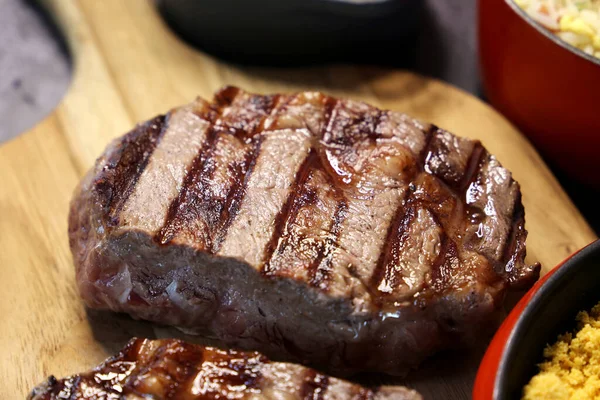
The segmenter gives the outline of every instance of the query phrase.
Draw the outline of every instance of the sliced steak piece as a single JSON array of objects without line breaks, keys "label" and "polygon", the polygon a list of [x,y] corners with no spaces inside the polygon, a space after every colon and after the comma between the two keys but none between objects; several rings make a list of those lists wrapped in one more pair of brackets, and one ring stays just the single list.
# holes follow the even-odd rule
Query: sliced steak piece
[{"label": "sliced steak piece", "polygon": [[527,287],[539,276],[539,265],[525,266],[524,213],[518,183],[478,142],[464,139],[396,112],[378,110],[364,103],[335,99],[319,93],[261,96],[230,87],[218,92],[212,104],[201,99],[140,125],[111,144],[77,189],[70,208],[69,233],[81,294],[88,306],[128,313],[135,317],[176,326],[186,332],[214,337],[231,346],[261,351],[270,356],[305,363],[338,373],[365,370],[402,374],[435,351],[479,337],[500,306],[507,288]]},{"label": "sliced steak piece", "polygon": [[132,339],[118,354],[110,358],[91,371],[59,380],[52,376],[45,382],[34,389],[27,398],[31,400],[87,399],[161,399],[198,400],[202,399],[295,400],[314,400],[359,400],[363,399],[382,400],[422,400],[421,396],[415,391],[399,386],[391,386],[369,389],[353,383],[324,375],[312,369],[293,364],[272,362],[257,352],[243,352],[198,346],[174,339],[153,340],[143,339]]}]

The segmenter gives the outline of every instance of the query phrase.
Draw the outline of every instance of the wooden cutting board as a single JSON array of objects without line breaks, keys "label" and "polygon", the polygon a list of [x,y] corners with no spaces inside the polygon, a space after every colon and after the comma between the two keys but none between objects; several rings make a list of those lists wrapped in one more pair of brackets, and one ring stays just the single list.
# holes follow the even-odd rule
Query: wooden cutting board
[{"label": "wooden cutting board", "polygon": [[[0,399],[23,398],[30,389],[50,374],[61,376],[90,368],[115,351],[132,336],[167,336],[176,334],[172,330],[134,321],[124,316],[86,311],[78,297],[67,236],[67,210],[72,191],[78,181],[111,139],[129,130],[134,124],[199,96],[208,97],[222,85],[231,84],[259,92],[283,92],[310,89],[363,100],[384,108],[403,111],[459,134],[478,139],[508,167],[522,186],[528,229],[528,261],[542,261],[545,272],[574,251],[595,239],[594,234],[530,144],[503,117],[475,98],[446,84],[407,72],[349,67],[337,67],[291,71],[240,68],[222,63],[185,45],[169,31],[148,0],[47,0],[45,4],[64,31],[74,58],[74,77],[68,93],[56,110],[36,127],[0,148],[0,279],[4,292],[0,307]],[[469,399],[474,374],[481,354],[476,352],[439,356],[405,381],[430,398]]]}]

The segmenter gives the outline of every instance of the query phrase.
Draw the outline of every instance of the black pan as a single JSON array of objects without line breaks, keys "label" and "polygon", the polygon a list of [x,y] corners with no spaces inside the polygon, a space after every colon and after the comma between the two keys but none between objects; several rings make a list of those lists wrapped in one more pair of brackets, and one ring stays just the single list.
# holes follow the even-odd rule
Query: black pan
[{"label": "black pan", "polygon": [[327,62],[357,62],[373,64],[383,59],[397,63],[412,57],[414,37],[423,2],[419,0],[173,0],[157,0],[158,6],[169,25],[187,41],[205,51],[227,60],[258,65],[303,65]]}]

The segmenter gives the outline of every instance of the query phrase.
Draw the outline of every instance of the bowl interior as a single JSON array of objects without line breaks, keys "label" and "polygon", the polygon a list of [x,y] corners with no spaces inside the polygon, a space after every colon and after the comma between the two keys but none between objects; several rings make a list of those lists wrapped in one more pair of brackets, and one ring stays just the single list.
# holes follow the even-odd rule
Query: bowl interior
[{"label": "bowl interior", "polygon": [[498,400],[517,399],[521,397],[523,388],[538,371],[537,364],[542,361],[543,349],[549,343],[555,343],[558,335],[574,329],[576,316],[579,311],[588,310],[600,301],[600,241],[596,241],[579,252],[563,264],[538,291],[525,308],[508,339],[496,376],[494,398]]}]

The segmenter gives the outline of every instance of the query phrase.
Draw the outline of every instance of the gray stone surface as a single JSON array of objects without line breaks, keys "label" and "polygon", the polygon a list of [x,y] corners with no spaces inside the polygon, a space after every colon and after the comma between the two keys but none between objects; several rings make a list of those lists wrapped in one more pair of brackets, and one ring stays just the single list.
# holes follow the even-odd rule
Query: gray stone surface
[{"label": "gray stone surface", "polygon": [[31,4],[22,0],[0,0],[0,143],[33,126],[52,110],[62,97],[66,90],[70,79],[70,66],[68,58],[59,45],[54,35],[40,17],[37,11]]}]

